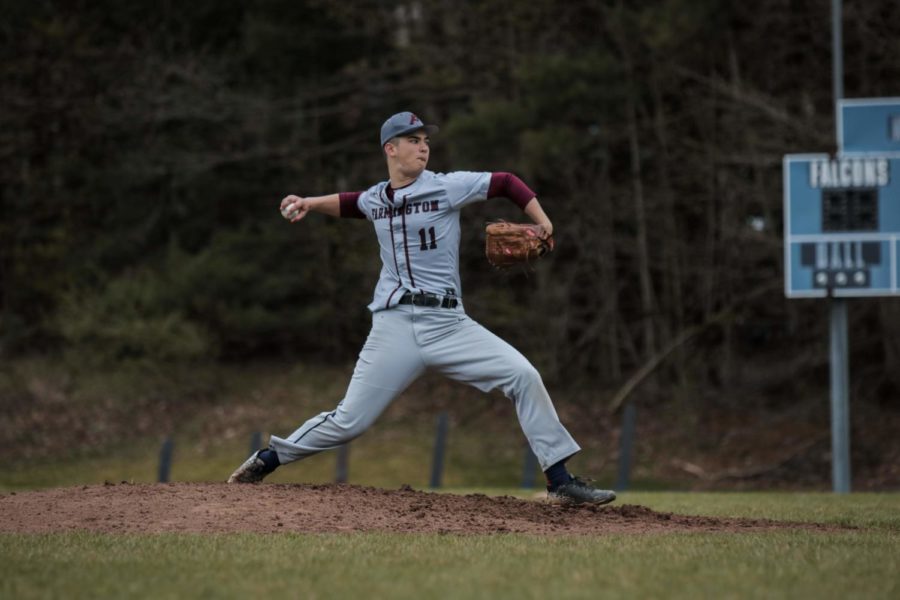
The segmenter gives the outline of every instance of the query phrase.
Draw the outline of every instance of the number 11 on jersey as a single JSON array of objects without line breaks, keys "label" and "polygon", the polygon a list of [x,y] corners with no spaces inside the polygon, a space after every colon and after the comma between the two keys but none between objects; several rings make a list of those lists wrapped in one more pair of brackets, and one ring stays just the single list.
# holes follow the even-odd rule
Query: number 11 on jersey
[{"label": "number 11 on jersey", "polygon": [[436,249],[436,236],[434,227],[430,227],[428,230],[428,235],[430,238],[430,246],[426,237],[426,231],[424,228],[419,230],[420,244],[420,250],[424,251],[431,249]]}]

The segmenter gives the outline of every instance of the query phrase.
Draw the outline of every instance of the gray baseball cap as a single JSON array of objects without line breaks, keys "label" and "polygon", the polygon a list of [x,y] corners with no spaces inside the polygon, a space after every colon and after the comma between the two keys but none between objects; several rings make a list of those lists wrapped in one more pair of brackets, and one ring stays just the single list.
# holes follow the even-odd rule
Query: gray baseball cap
[{"label": "gray baseball cap", "polygon": [[434,125],[427,125],[420,120],[414,113],[406,111],[393,115],[385,121],[381,128],[381,145],[384,146],[390,139],[420,130],[425,130],[430,136],[438,131],[438,127]]}]

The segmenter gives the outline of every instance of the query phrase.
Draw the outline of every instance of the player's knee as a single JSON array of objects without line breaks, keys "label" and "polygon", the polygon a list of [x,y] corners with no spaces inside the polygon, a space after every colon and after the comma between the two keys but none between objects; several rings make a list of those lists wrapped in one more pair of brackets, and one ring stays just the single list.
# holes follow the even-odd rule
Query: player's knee
[{"label": "player's knee", "polygon": [[343,437],[348,440],[358,437],[368,429],[372,424],[375,418],[369,418],[364,415],[351,416],[338,410],[334,417],[334,424],[341,432]]},{"label": "player's knee", "polygon": [[526,361],[524,361],[516,365],[514,377],[517,382],[520,386],[530,387],[535,385],[542,386],[543,384],[541,376],[535,367]]}]

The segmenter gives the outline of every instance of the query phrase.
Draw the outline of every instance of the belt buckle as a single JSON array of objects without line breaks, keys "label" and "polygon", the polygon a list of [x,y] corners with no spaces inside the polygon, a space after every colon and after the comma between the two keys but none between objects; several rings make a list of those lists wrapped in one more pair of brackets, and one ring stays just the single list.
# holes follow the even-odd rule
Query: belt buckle
[{"label": "belt buckle", "polygon": [[416,306],[425,307],[429,306],[429,302],[431,299],[428,294],[424,292],[418,293],[410,293],[411,303]]}]

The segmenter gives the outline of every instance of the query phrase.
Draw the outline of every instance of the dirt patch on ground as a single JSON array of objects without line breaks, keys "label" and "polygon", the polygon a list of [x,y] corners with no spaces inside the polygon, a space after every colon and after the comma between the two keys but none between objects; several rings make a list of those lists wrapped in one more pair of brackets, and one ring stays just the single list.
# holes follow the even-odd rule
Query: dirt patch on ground
[{"label": "dirt patch on ground", "polygon": [[574,506],[502,496],[490,497],[480,494],[462,495],[422,492],[404,486],[397,491],[345,484],[309,485],[285,484],[235,485],[208,483],[138,484],[121,483],[14,493],[0,495],[0,532],[41,533],[77,530],[124,533],[192,532],[197,533],[276,532],[332,533],[337,532],[387,532],[475,534],[510,533],[597,535],[611,533],[700,532],[747,532],[788,528],[830,530],[830,526],[743,519],[689,516],[657,512],[637,505]]}]

